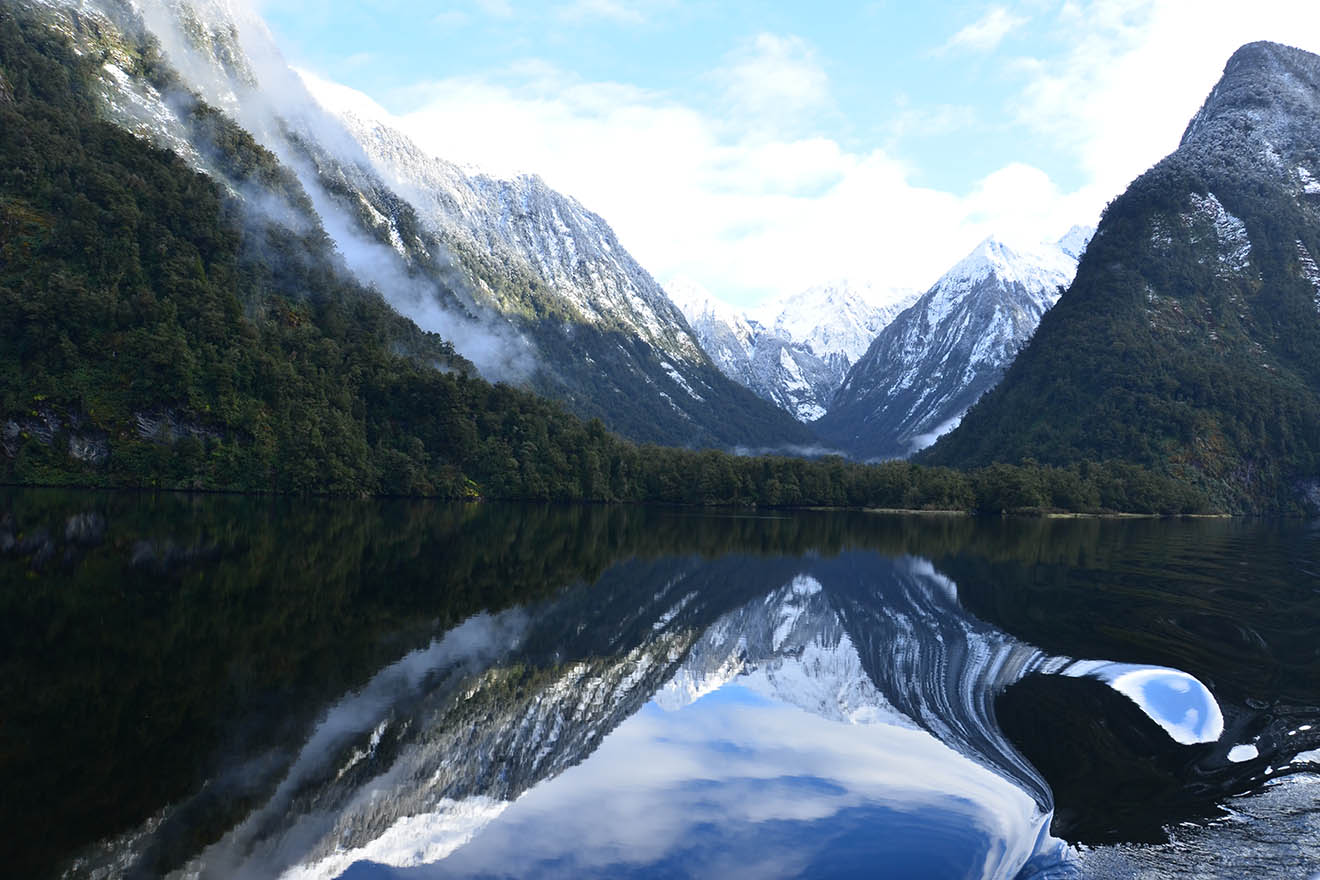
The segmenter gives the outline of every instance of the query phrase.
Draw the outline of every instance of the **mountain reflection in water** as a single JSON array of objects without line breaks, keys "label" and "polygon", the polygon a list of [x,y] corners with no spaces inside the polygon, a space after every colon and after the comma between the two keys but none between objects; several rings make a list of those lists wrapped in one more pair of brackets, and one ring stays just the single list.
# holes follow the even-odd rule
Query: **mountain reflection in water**
[{"label": "mountain reflection in water", "polygon": [[[1135,650],[1127,635],[1077,643],[1087,654],[1034,645],[1079,622],[1038,616],[1009,631],[969,611],[951,572],[1033,555],[1030,572],[1058,557],[1091,572],[1096,551],[1150,537],[1144,524],[1068,527],[1021,524],[1032,552],[1005,551],[1007,537],[972,522],[916,524],[859,515],[798,515],[778,518],[686,517],[649,511],[411,508],[356,507],[351,522],[383,516],[392,528],[370,532],[320,590],[324,602],[340,579],[350,587],[335,624],[346,657],[367,657],[421,634],[426,611],[442,598],[441,631],[362,677],[335,665],[343,696],[318,704],[311,687],[293,689],[284,707],[239,698],[242,716],[205,767],[205,781],[65,863],[66,876],[331,877],[849,876],[1014,878],[1076,876],[1080,868],[1066,840],[1146,839],[1164,823],[1213,814],[1222,797],[1258,786],[1297,753],[1316,748],[1314,684],[1276,673],[1282,705],[1231,698],[1244,683],[1224,680],[1227,666],[1169,662],[1201,649]],[[208,548],[147,575],[132,561],[132,590],[149,589],[166,606],[191,590],[193,602],[211,601],[202,580],[225,582],[226,567],[254,556],[253,536],[217,528],[212,518],[206,533],[171,537],[170,546]],[[1254,619],[1261,654],[1283,670],[1314,668],[1305,653],[1273,658],[1273,629],[1299,623],[1263,615]],[[62,568],[70,593],[116,546],[111,512],[108,538]],[[313,520],[287,552],[326,563],[322,541],[346,532]],[[1137,767],[1156,795],[1145,805],[1104,790],[1105,778],[1128,780]],[[1315,615],[1314,590],[1268,597],[1289,614]],[[1113,767],[1093,766],[1092,737],[1117,736]],[[297,616],[313,592],[274,612],[300,634]],[[396,634],[361,642],[355,630],[386,620]],[[985,590],[998,576],[977,580],[976,605],[994,609]],[[1098,815],[1078,806],[1077,785],[1091,795]],[[1214,597],[1195,602],[1198,616],[1214,613]],[[260,521],[286,529],[287,511]],[[332,667],[297,659],[308,672]]]}]

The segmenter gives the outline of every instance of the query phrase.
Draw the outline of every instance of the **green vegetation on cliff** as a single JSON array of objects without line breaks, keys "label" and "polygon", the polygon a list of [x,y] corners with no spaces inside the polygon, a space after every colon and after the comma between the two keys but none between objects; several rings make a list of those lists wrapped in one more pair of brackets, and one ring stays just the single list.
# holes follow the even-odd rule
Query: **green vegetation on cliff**
[{"label": "green vegetation on cliff", "polygon": [[[394,494],[546,500],[648,501],[705,505],[859,506],[977,510],[1049,508],[1177,513],[1204,510],[1204,499],[1174,481],[1126,466],[999,467],[968,473],[896,462],[870,467],[833,458],[746,457],[633,444],[528,392],[475,378],[449,344],[396,314],[378,294],[351,281],[319,225],[294,230],[257,212],[171,153],[158,150],[98,117],[92,81],[102,59],[74,54],[63,37],[7,7],[0,11],[0,340],[0,480],[10,483],[343,494]],[[206,134],[227,180],[282,200],[296,215],[315,216],[299,185],[270,155],[222,115],[197,104],[188,122]]]},{"label": "green vegetation on cliff", "polygon": [[1110,205],[1069,289],[1048,314],[998,386],[972,409],[959,427],[918,460],[968,468],[1027,459],[1059,465],[1086,459],[1128,461],[1202,490],[1217,509],[1244,512],[1294,511],[1320,505],[1320,279],[1313,256],[1320,253],[1320,196],[1308,182],[1320,169],[1320,58],[1273,44],[1252,44],[1239,51],[1177,151],[1145,174]]}]

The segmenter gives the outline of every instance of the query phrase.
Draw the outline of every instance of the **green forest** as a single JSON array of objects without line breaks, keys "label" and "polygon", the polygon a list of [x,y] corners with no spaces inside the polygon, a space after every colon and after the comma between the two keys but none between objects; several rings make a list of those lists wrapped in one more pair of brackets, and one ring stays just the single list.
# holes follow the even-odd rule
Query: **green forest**
[{"label": "green forest", "polygon": [[[1320,477],[1320,324],[1315,291],[1299,263],[1299,249],[1320,254],[1320,235],[1310,208],[1292,196],[1280,175],[1261,172],[1250,126],[1225,119],[1219,142],[1189,144],[1151,169],[1109,205],[1067,294],[1044,316],[1034,338],[1011,365],[1002,382],[969,411],[960,428],[917,459],[926,463],[974,466],[1026,456],[1055,466],[1086,459],[1121,459],[1154,469],[1203,492],[1214,508],[1240,513],[1300,512],[1305,487]],[[1226,272],[1216,229],[1206,207],[1212,197],[1243,224],[1250,240],[1248,271]],[[1268,105],[1268,97],[1252,94],[1246,106]]]},{"label": "green forest", "polygon": [[[395,313],[377,291],[351,281],[320,226],[297,233],[277,222],[254,223],[239,199],[168,151],[159,150],[98,117],[93,81],[100,59],[76,55],[63,37],[8,6],[0,12],[0,351],[0,482],[21,484],[285,493],[729,505],[835,506],[988,511],[1040,509],[1185,513],[1211,510],[1205,493],[1147,468],[1110,461],[998,464],[970,471],[893,462],[867,466],[834,458],[753,457],[634,444],[529,392],[485,381],[443,340]],[[206,132],[229,179],[257,185],[314,216],[299,183],[241,129],[199,103],[188,121]]]}]

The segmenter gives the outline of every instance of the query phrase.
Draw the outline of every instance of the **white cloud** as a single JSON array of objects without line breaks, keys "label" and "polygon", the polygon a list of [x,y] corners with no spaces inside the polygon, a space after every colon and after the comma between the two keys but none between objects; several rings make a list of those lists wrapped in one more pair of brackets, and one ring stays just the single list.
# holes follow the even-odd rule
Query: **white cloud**
[{"label": "white cloud", "polygon": [[[413,107],[401,125],[432,153],[503,173],[535,171],[606,218],[645,267],[660,279],[687,275],[726,299],[747,303],[846,275],[887,285],[925,286],[990,231],[1020,238],[1056,235],[1075,222],[1094,222],[1101,208],[1138,174],[1175,148],[1182,130],[1217,79],[1229,55],[1244,41],[1268,38],[1320,51],[1320,4],[1273,0],[1070,0],[1047,11],[1045,0],[1001,1],[945,44],[963,53],[999,47],[1009,34],[1032,37],[1035,55],[988,62],[945,52],[936,63],[973,65],[978,75],[998,74],[1015,99],[1010,106],[900,103],[879,143],[844,139],[862,127],[840,117],[825,59],[799,36],[762,32],[732,50],[683,97],[617,82],[587,81],[555,65],[530,60],[498,71],[425,83],[396,96],[393,106]],[[1076,160],[1067,189],[1039,169],[1011,161],[961,192],[947,192],[917,184],[932,168],[909,166],[888,146],[911,134],[967,139],[972,131],[1012,132],[1036,141],[1044,156]],[[633,22],[678,7],[676,0],[563,0],[547,7],[552,18],[571,8]],[[511,0],[473,0],[467,9],[513,17]]]},{"label": "white cloud", "polygon": [[510,0],[474,0],[475,4],[480,11],[490,16],[498,18],[509,18],[513,16],[514,10]]},{"label": "white cloud", "polygon": [[602,20],[625,25],[639,25],[651,20],[652,15],[671,4],[664,0],[575,0],[557,9],[558,16],[570,21]]},{"label": "white cloud", "polygon": [[755,121],[758,125],[790,123],[827,108],[830,100],[828,76],[816,57],[814,50],[801,38],[762,33],[728,56],[726,65],[714,73],[713,78],[723,91],[729,110],[743,121]]},{"label": "white cloud", "polygon": [[1117,195],[1134,177],[1175,149],[1183,130],[1218,79],[1230,54],[1243,43],[1266,38],[1320,51],[1320,4],[1275,0],[1258,0],[1246,5],[1228,0],[1076,0],[1065,5],[1053,22],[1055,42],[1068,48],[1056,57],[1017,59],[1014,67],[1027,79],[1017,119],[1075,153],[1091,189],[1102,199]]},{"label": "white cloud", "polygon": [[[721,109],[697,109],[666,94],[620,84],[583,81],[546,64],[527,64],[498,76],[447,79],[409,93],[418,109],[402,117],[399,125],[434,154],[507,174],[534,171],[608,220],[626,246],[655,277],[690,276],[724,298],[747,303],[771,296],[791,294],[827,278],[850,276],[894,286],[926,286],[989,233],[1010,226],[1024,235],[1057,235],[1079,218],[1066,215],[1067,201],[1042,173],[1017,165],[991,176],[969,195],[961,196],[913,184],[912,169],[881,149],[855,151],[830,138],[765,125],[762,118],[741,119]],[[828,80],[800,40],[764,35],[740,53],[717,76],[726,89],[725,101],[750,106],[775,100],[798,113],[829,105]],[[748,72],[759,66],[778,74],[759,80]]]},{"label": "white cloud", "polygon": [[1029,19],[1014,15],[1003,7],[993,7],[979,19],[956,32],[942,47],[942,51],[961,50],[987,52],[996,49],[1009,34],[1026,23]]}]

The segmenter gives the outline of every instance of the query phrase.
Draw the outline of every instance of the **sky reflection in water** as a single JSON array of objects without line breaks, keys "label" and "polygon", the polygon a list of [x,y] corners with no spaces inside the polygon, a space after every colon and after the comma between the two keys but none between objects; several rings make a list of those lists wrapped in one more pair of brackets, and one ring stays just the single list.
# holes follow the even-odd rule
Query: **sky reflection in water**
[{"label": "sky reflection in water", "polygon": [[[1050,656],[965,612],[955,584],[924,559],[845,554],[763,571],[782,585],[694,627],[681,620],[699,600],[704,564],[671,578],[642,605],[620,608],[641,641],[630,651],[600,658],[598,670],[581,679],[589,664],[571,664],[538,687],[525,714],[496,715],[493,752],[436,751],[426,746],[428,723],[418,716],[418,747],[405,747],[393,769],[362,784],[309,860],[292,829],[273,848],[236,837],[215,847],[207,864],[270,868],[287,859],[289,880],[335,877],[821,877],[879,873],[888,877],[967,878],[1061,877],[1075,875],[1074,853],[1048,833],[1054,805],[1049,787],[998,728],[993,707],[995,696],[1030,674],[1096,678],[1131,700],[1178,744],[1217,741],[1225,727],[1220,707],[1201,681],[1176,669]],[[452,763],[490,762],[497,783],[451,788],[452,794],[426,802],[427,776],[439,781]],[[530,771],[526,786],[496,790],[518,766]],[[381,829],[344,845],[360,819]],[[612,611],[600,613],[605,632],[621,631]]]},{"label": "sky reflection in water", "polygon": [[[848,724],[827,720],[732,683],[674,712],[652,702],[613,732],[587,761],[525,794],[469,842],[433,865],[408,869],[359,864],[343,877],[613,877],[690,876],[768,878],[801,876],[855,876],[880,870],[890,876],[967,877],[969,866],[979,866],[971,876],[1012,877],[1032,853],[1043,820],[1032,798],[1003,778],[956,753],[924,731],[887,724]],[[407,852],[380,853],[392,861],[407,861]]]},{"label": "sky reflection in water", "polygon": [[[291,872],[290,877],[548,877],[736,877],[855,876],[993,878],[1072,876],[1077,871],[1071,850],[1048,834],[1053,805],[1048,788],[997,728],[990,705],[997,693],[1029,674],[1096,678],[1130,699],[1178,744],[1213,742],[1225,729],[1221,709],[1201,681],[1176,669],[1049,656],[968,615],[958,602],[956,586],[926,560],[847,557],[806,563],[809,570],[713,622],[691,645],[683,662],[642,708],[618,726],[582,761],[508,802],[470,796],[400,820],[374,840]],[[695,594],[688,593],[652,624],[658,633]]]},{"label": "sky reflection in water", "polygon": [[1205,685],[1186,672],[1165,667],[1091,661],[1076,661],[1060,673],[1073,677],[1092,677],[1103,681],[1130,699],[1176,742],[1185,745],[1216,742],[1224,732],[1224,719],[1218,703]]},{"label": "sky reflection in water", "polygon": [[[211,501],[196,507],[109,507],[107,539],[33,582],[20,561],[10,594],[10,681],[45,700],[17,719],[32,731],[10,772],[23,807],[8,814],[30,845],[18,864],[66,862],[63,877],[184,876],[230,880],[356,876],[718,876],[1059,877],[1078,868],[1067,849],[1044,833],[1051,820],[1068,841],[1154,841],[1169,822],[1206,819],[1217,804],[1315,750],[1314,593],[1295,573],[1313,568],[1310,537],[1216,524],[934,522],[807,514],[771,519],[691,517],[628,509],[316,507],[269,511]],[[214,548],[176,566],[134,567],[122,557],[146,536],[157,546]],[[98,732],[120,718],[159,718],[154,728],[129,721],[111,738],[72,734],[67,718],[100,705]],[[14,521],[63,535],[65,510],[37,498]],[[102,794],[126,805],[83,830],[76,823]],[[42,597],[60,597],[60,632],[79,634],[50,652],[51,604]],[[1251,707],[1268,700],[1297,709],[1275,717]],[[35,830],[74,829],[46,845]],[[149,781],[167,783],[133,802]]]}]

